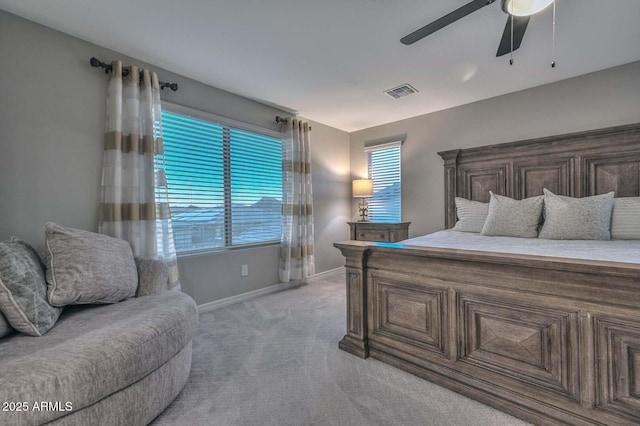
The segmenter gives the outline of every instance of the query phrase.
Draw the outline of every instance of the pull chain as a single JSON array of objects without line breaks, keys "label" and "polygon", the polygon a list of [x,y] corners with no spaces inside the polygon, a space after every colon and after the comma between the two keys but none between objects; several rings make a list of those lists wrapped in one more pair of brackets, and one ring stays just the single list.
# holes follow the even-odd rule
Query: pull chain
[{"label": "pull chain", "polygon": [[555,59],[556,55],[555,53],[556,35],[556,3],[554,0],[553,4],[553,8],[552,29],[552,58],[551,67],[555,69],[556,63]]}]

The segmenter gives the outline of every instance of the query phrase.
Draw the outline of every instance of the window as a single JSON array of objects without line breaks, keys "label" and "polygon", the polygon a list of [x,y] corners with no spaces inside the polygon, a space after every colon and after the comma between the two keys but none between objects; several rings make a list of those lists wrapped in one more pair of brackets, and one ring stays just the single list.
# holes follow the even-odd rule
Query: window
[{"label": "window", "polygon": [[195,116],[175,112],[172,107],[162,112],[167,183],[176,251],[184,252],[280,241],[282,194],[282,148],[280,138],[264,134],[227,125],[205,113],[199,113]]},{"label": "window", "polygon": [[365,148],[367,154],[368,164],[368,177],[373,180],[373,195],[369,200],[369,220],[377,222],[401,222],[401,142],[394,142],[392,143]]}]

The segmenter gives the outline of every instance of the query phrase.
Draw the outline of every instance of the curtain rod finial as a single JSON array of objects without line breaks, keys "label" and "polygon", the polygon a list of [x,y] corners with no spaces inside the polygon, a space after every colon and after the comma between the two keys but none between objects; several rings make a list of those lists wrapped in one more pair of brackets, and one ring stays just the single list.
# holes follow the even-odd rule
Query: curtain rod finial
[{"label": "curtain rod finial", "polygon": [[163,90],[164,88],[168,88],[175,92],[176,91],[178,90],[178,84],[176,83],[171,83],[159,81],[160,89]]},{"label": "curtain rod finial", "polygon": [[105,73],[107,73],[112,69],[112,65],[103,62],[94,57],[93,56],[90,60],[90,65],[95,68],[100,67],[102,67],[105,71]]}]

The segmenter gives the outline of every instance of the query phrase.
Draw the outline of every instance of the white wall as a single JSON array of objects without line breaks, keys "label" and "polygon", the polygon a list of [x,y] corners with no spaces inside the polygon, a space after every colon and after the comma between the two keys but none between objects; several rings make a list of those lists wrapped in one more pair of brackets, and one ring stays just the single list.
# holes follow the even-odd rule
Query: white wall
[{"label": "white wall", "polygon": [[[0,169],[0,240],[16,235],[40,247],[44,242],[44,222],[53,221],[66,226],[90,230],[97,228],[107,76],[102,71],[89,67],[89,58],[95,56],[104,61],[120,59],[127,64],[150,65],[0,11]],[[349,217],[349,134],[312,122],[313,183],[315,188],[316,263],[318,272],[339,267],[344,263],[330,243],[348,238],[343,222]],[[277,246],[268,246],[178,259],[183,289],[200,304],[257,289],[277,283]],[[151,66],[163,81],[178,82],[179,92],[162,91],[163,100],[276,130],[275,115],[288,115],[280,110]],[[239,275],[242,264],[249,264],[249,277]]]},{"label": "white wall", "polygon": [[[364,142],[368,140],[406,138],[402,151],[402,220],[411,221],[410,236],[418,236],[444,228],[444,202],[443,163],[437,152],[450,149],[463,148],[508,142],[640,122],[640,61],[629,64],[530,89],[351,133],[351,173],[354,178],[366,175],[366,157],[363,150]],[[352,217],[357,219],[357,208],[352,203]]]}]

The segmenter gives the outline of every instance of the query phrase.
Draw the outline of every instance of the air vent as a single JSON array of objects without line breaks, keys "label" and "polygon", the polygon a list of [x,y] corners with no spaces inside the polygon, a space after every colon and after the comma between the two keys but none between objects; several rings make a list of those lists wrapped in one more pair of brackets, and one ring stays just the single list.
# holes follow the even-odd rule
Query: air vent
[{"label": "air vent", "polygon": [[390,89],[383,91],[388,95],[396,99],[410,95],[418,92],[418,90],[408,84],[403,84],[403,85]]}]

